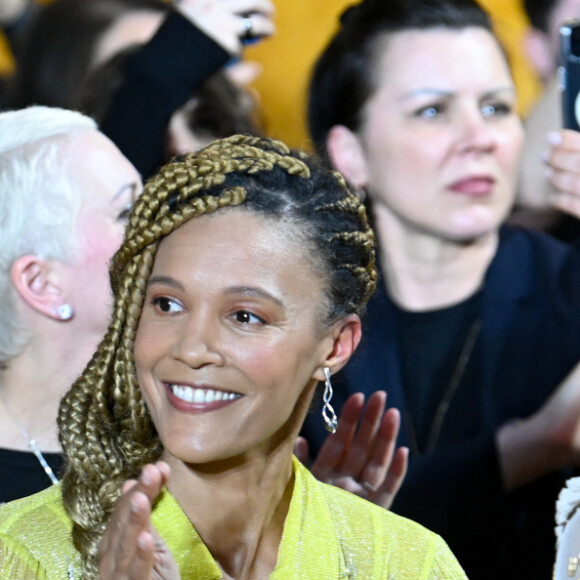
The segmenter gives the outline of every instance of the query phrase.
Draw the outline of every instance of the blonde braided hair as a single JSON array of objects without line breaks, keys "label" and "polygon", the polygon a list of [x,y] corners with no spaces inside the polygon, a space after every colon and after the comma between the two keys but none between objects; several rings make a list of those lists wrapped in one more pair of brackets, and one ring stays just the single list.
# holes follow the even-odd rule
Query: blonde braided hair
[{"label": "blonde braided hair", "polygon": [[282,222],[314,249],[316,264],[328,281],[328,322],[352,312],[361,313],[376,285],[374,237],[362,205],[348,188],[340,174],[324,169],[306,154],[291,151],[280,141],[238,135],[214,142],[202,151],[178,158],[165,166],[148,182],[131,215],[122,246],[113,258],[110,274],[115,303],[112,321],[106,335],[83,373],[62,400],[58,419],[60,440],[66,456],[66,470],[62,484],[63,503],[73,521],[73,539],[82,557],[84,578],[98,578],[98,545],[125,480],[137,476],[145,464],[160,458],[162,446],[141,396],[134,367],[133,346],[148,281],[160,241],[185,222],[198,216],[241,205],[248,210]]}]

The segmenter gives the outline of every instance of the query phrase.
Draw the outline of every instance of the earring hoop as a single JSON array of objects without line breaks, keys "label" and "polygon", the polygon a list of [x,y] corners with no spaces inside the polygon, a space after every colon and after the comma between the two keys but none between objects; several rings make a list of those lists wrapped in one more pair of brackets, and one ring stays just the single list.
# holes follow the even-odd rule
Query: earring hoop
[{"label": "earring hoop", "polygon": [[324,367],[325,383],[325,388],[323,396],[323,403],[322,414],[325,424],[326,430],[332,434],[336,433],[338,422],[336,414],[330,402],[333,395],[333,390],[330,378],[330,370],[328,367]]}]

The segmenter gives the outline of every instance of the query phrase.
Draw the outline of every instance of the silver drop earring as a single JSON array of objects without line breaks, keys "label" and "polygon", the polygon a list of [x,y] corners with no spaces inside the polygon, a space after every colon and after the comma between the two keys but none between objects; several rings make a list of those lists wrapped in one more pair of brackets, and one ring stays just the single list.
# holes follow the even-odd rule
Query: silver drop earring
[{"label": "silver drop earring", "polygon": [[69,304],[63,304],[56,308],[56,313],[61,320],[67,320],[71,319],[74,313],[72,306]]},{"label": "silver drop earring", "polygon": [[330,402],[333,395],[333,390],[330,378],[330,370],[328,367],[324,367],[325,381],[325,388],[323,396],[323,404],[322,413],[325,425],[327,431],[333,434],[336,432],[338,424],[337,416]]}]

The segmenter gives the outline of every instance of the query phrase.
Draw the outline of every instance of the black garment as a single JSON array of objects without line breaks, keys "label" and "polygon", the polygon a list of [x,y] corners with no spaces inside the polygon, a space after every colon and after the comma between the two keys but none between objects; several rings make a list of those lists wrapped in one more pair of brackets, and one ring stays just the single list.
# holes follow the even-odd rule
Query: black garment
[{"label": "black garment", "polygon": [[150,177],[165,161],[167,127],[172,114],[189,100],[197,87],[210,76],[230,60],[230,54],[178,12],[171,12],[151,40],[138,51],[126,60],[124,83],[115,94],[108,112],[100,127],[101,131],[110,138],[133,164],[145,179]]},{"label": "black garment", "polygon": [[[436,449],[433,453],[411,458],[408,475],[393,504],[393,511],[414,519],[443,536],[454,552],[471,580],[519,578],[544,580],[550,578],[554,557],[554,508],[557,495],[569,473],[554,473],[511,493],[503,492],[498,458],[495,446],[495,431],[508,421],[529,416],[540,407],[580,359],[580,251],[544,235],[511,228],[502,228],[498,250],[486,274],[481,297],[482,325],[475,363],[480,370],[471,382],[462,384],[449,408]],[[409,444],[405,412],[408,407],[402,382],[400,348],[393,306],[382,285],[369,303],[361,344],[352,359],[336,377],[334,406],[338,411],[350,393],[361,391],[368,395],[379,389],[387,390],[389,404],[402,410],[401,446]],[[303,432],[315,453],[326,437],[319,413],[309,415]]]},{"label": "black garment", "polygon": [[[0,448],[0,503],[8,502],[34,494],[50,486],[51,481],[36,457],[32,452],[11,450]],[[60,479],[63,466],[63,458],[61,453],[42,453],[56,477]]]},{"label": "black garment", "polygon": [[[476,364],[479,358],[475,350],[479,344],[480,305],[481,297],[478,293],[466,301],[451,307],[425,312],[409,312],[394,306],[401,358],[402,383],[404,387],[407,404],[406,420],[411,451],[424,451],[439,439],[438,422],[435,418],[439,411],[443,400],[452,400],[457,396],[462,396],[465,390],[464,383],[468,386],[474,383],[480,371]],[[459,370],[460,360],[465,355],[468,362]]]},{"label": "black garment", "polygon": [[580,220],[572,215],[562,214],[551,227],[546,230],[550,235],[562,241],[578,245],[580,242]]}]

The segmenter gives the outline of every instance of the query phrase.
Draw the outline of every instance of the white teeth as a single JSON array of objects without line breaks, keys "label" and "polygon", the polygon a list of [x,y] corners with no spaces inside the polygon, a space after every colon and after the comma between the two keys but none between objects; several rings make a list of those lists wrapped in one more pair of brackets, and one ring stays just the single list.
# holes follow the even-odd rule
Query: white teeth
[{"label": "white teeth", "polygon": [[239,395],[235,393],[228,393],[223,391],[210,389],[195,389],[187,386],[183,386],[172,384],[171,389],[174,395],[183,401],[197,403],[211,403],[215,401],[230,400],[237,398]]}]

